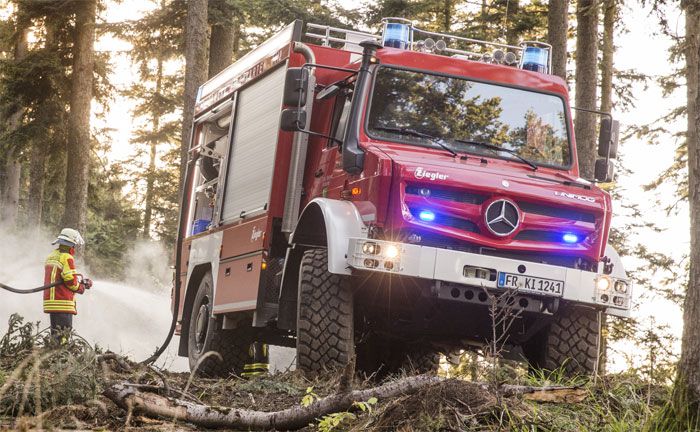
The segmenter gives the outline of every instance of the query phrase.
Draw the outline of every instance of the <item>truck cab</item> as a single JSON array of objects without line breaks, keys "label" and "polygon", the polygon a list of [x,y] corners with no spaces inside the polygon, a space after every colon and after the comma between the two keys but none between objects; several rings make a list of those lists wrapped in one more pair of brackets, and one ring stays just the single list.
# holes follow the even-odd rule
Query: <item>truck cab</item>
[{"label": "truck cab", "polygon": [[467,348],[495,351],[526,359],[534,367],[555,369],[563,364],[570,373],[593,372],[598,367],[600,327],[604,315],[629,316],[632,288],[616,252],[607,244],[612,212],[611,197],[594,183],[612,179],[610,159],[615,157],[617,123],[604,113],[595,179],[580,179],[566,82],[548,73],[551,46],[532,42],[511,46],[424,31],[403,20],[387,19],[380,36],[312,24],[293,23],[200,88],[181,220],[176,283],[181,333],[180,352],[195,363],[208,351],[229,352],[222,362],[208,365],[211,371],[242,372],[249,347],[267,343],[296,346],[298,367],[310,372],[342,367],[354,357],[360,370],[392,372],[408,363],[434,369],[438,353]]}]

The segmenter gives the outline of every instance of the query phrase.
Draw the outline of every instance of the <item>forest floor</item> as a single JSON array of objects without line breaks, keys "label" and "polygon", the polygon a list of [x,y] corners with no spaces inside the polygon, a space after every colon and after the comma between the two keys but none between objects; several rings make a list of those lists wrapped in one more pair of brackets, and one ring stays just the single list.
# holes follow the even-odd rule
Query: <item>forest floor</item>
[{"label": "forest floor", "polygon": [[[172,373],[138,365],[113,354],[96,351],[79,337],[74,337],[67,346],[51,349],[45,345],[45,334],[37,332],[36,326],[16,318],[0,342],[0,430],[62,429],[101,430],[198,430],[197,426],[180,420],[146,415],[137,409],[122,409],[104,394],[105,390],[117,383],[132,383],[148,389],[157,389],[171,398],[184,399],[197,404],[270,412],[309,404],[336,393],[345,385],[336,374],[308,379],[298,372],[288,372],[245,380],[235,376],[225,379],[192,378],[189,373]],[[668,399],[670,388],[651,385],[634,376],[610,375],[595,380],[563,378],[560,373],[536,377],[499,370],[495,375],[484,374],[486,381],[474,382],[453,372],[430,384],[397,396],[356,401],[349,409],[320,416],[301,430],[412,431],[460,430],[467,431],[640,431]],[[504,383],[529,387],[564,386],[574,392],[536,398],[531,394],[514,394],[502,391]],[[356,377],[350,386],[353,390],[370,389],[379,383]],[[396,376],[385,382],[405,380],[407,376]]]}]

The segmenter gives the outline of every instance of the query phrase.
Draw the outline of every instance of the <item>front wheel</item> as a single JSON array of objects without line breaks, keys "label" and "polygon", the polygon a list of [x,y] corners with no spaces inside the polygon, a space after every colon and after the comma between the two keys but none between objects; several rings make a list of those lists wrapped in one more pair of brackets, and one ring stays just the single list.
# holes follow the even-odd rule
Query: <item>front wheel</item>
[{"label": "front wheel", "polygon": [[328,271],[328,255],[326,249],[312,249],[305,252],[301,261],[298,292],[297,331],[297,367],[305,373],[316,373],[326,370],[335,370],[345,367],[354,355],[353,293],[347,276],[333,274]]},{"label": "front wheel", "polygon": [[532,368],[551,371],[561,368],[568,376],[585,375],[590,375],[596,372],[599,360],[600,338],[600,330],[599,313],[593,309],[569,307],[561,310],[556,314],[551,324],[535,335],[528,342],[523,345],[523,351]]}]

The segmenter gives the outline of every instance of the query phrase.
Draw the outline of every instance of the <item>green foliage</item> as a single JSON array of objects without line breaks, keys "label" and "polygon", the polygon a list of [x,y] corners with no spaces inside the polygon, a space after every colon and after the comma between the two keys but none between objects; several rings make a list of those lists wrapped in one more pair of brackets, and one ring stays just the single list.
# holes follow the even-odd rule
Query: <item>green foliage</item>
[{"label": "green foliage", "polygon": [[314,403],[315,401],[319,399],[318,395],[313,391],[313,387],[307,387],[306,392],[302,399],[300,403],[302,407],[307,407]]},{"label": "green foliage", "polygon": [[[349,411],[343,411],[345,412],[332,413],[325,416],[318,422],[318,430],[321,432],[329,432],[335,430],[343,424],[351,422],[357,419],[357,416],[353,413]],[[353,408],[358,409],[362,412],[370,415],[372,411],[372,406],[376,404],[378,400],[374,397],[372,397],[366,401],[360,402],[354,402],[352,406]]]},{"label": "green foliage", "polygon": [[108,168],[98,163],[94,163],[91,172],[88,194],[88,228],[85,236],[87,245],[86,250],[86,260],[90,267],[91,272],[99,276],[105,276],[118,277],[123,275],[124,267],[124,261],[128,258],[126,254],[138,235],[140,220],[138,211],[131,206],[131,201],[124,196],[124,188],[126,184],[120,165],[116,164]]},{"label": "green foliage", "polygon": [[27,323],[16,313],[10,317],[8,329],[0,342],[0,368],[2,372],[4,384],[0,396],[0,415],[9,415],[20,416],[24,413],[35,414],[60,406],[84,403],[96,398],[100,390],[99,370],[96,360],[96,352],[79,336],[71,336],[65,345],[55,346],[46,331],[39,331],[39,323]]}]

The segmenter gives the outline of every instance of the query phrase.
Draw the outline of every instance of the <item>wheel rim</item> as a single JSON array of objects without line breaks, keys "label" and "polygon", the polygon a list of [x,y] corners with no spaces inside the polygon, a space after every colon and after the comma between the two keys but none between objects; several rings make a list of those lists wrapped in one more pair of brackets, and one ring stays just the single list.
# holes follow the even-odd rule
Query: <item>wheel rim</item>
[{"label": "wheel rim", "polygon": [[201,353],[203,349],[205,343],[209,320],[209,313],[208,298],[205,297],[203,300],[203,304],[200,306],[197,317],[195,339],[197,351]]}]

